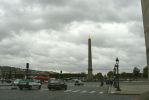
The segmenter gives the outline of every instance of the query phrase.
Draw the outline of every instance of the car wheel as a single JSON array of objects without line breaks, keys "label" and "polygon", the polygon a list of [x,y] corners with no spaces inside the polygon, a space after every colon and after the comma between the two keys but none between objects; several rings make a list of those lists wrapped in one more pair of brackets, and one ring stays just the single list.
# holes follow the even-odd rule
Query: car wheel
[{"label": "car wheel", "polygon": [[67,90],[67,86],[65,86],[64,89]]},{"label": "car wheel", "polygon": [[19,87],[20,90],[23,90],[23,87]]},{"label": "car wheel", "polygon": [[39,86],[38,88],[40,91],[41,87],[41,86]]},{"label": "car wheel", "polygon": [[32,88],[32,86],[30,86],[29,89],[30,91]]}]

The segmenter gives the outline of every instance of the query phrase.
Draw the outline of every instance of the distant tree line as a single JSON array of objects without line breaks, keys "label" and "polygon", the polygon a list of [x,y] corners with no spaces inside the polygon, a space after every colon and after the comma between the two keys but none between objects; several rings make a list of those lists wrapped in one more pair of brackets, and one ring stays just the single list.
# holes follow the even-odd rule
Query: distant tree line
[{"label": "distant tree line", "polygon": [[[25,76],[25,69],[16,68],[14,67],[4,66],[0,66],[0,78],[10,79],[13,78],[24,78]],[[148,68],[146,65],[143,69],[142,74],[141,71],[138,67],[134,67],[131,73],[123,72],[119,74],[121,80],[122,79],[133,79],[144,78],[144,79],[148,78]],[[44,76],[45,76],[45,75],[50,77],[51,78],[86,78],[87,76],[88,75],[84,72],[80,73],[56,73],[56,72],[54,73],[46,72],[46,74],[39,74]],[[113,71],[109,71],[106,75],[104,75],[100,72],[96,73],[93,77],[94,77],[94,80],[108,79],[106,78],[110,79],[113,78]],[[30,75],[34,76],[38,74],[35,74],[31,72],[30,71]]]},{"label": "distant tree line", "polygon": [[49,76],[51,78],[74,78],[72,77],[77,78],[85,78],[87,76],[86,73],[62,73],[64,74],[58,73],[50,73]]},{"label": "distant tree line", "polygon": [[[146,66],[144,67],[142,73],[141,71],[138,67],[134,67],[131,73],[123,72],[119,74],[121,80],[122,79],[141,79],[139,78],[143,79],[147,79],[148,77],[148,67]],[[110,71],[106,74],[108,75],[102,75],[102,73],[100,73],[100,72],[94,75],[94,79],[99,80],[104,79],[102,78],[107,79],[112,79],[114,74],[113,75],[113,71]]]}]

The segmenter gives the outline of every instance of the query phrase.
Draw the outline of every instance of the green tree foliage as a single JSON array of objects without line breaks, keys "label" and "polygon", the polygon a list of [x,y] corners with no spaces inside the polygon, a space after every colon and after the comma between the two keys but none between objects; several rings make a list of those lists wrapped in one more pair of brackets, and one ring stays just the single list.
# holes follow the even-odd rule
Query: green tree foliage
[{"label": "green tree foliage", "polygon": [[100,72],[95,75],[95,79],[100,80],[103,78],[102,72],[101,74]]},{"label": "green tree foliage", "polygon": [[148,78],[148,67],[147,66],[143,68],[143,78]]},{"label": "green tree foliage", "polygon": [[134,79],[135,78],[139,78],[140,76],[140,69],[136,67],[134,67],[133,72]]},{"label": "green tree foliage", "polygon": [[130,73],[122,72],[120,75],[121,78],[124,79],[132,79],[133,77],[133,73]]},{"label": "green tree foliage", "polygon": [[113,71],[109,71],[107,74],[108,78],[112,78],[113,76]]},{"label": "green tree foliage", "polygon": [[78,77],[78,78],[80,77],[84,77],[88,76],[84,73],[65,73],[59,74],[61,73],[56,73],[52,74],[53,73],[49,74],[49,77],[52,78],[61,78],[59,77],[63,78],[67,78]]}]

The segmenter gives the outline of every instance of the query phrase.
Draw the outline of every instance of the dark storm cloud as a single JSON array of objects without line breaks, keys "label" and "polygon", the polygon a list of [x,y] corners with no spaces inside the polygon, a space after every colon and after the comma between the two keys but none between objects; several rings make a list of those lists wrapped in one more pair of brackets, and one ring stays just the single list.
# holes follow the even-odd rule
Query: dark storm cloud
[{"label": "dark storm cloud", "polygon": [[[11,2],[7,0],[5,1],[1,1],[1,7],[4,12],[5,12],[1,20],[3,24],[1,31],[2,34],[10,34],[10,31],[14,31],[18,34],[20,30],[38,31],[44,29],[52,29],[56,30],[60,28],[61,29],[67,24],[68,24],[74,21],[82,21],[89,20],[97,22],[126,22],[136,20],[138,20],[138,15],[134,13],[139,9],[135,7],[139,5],[139,3],[134,0],[129,1],[127,4],[128,0],[124,0],[118,1],[120,0],[107,1],[109,0],[99,1],[94,0],[92,1],[87,1],[83,0],[83,1],[74,0],[70,1],[63,0],[57,1],[59,0],[25,0],[19,1],[21,0],[15,0],[15,2]],[[132,9],[131,10],[131,11],[128,10]]]}]

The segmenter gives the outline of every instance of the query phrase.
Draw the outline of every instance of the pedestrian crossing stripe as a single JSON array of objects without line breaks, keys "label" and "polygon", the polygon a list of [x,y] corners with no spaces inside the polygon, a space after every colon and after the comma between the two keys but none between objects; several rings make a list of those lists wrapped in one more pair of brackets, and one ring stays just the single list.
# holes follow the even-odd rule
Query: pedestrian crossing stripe
[{"label": "pedestrian crossing stripe", "polygon": [[88,91],[85,90],[81,91],[81,93],[88,93],[86,92]]},{"label": "pedestrian crossing stripe", "polygon": [[45,91],[49,89],[47,89],[41,89],[41,91]]},{"label": "pedestrian crossing stripe", "polygon": [[99,94],[103,94],[103,92],[99,92]]},{"label": "pedestrian crossing stripe", "polygon": [[96,92],[97,91],[92,91],[88,93],[92,93],[91,94]]},{"label": "pedestrian crossing stripe", "polygon": [[81,90],[76,90],[71,92],[75,92],[75,93],[80,91]]},{"label": "pedestrian crossing stripe", "polygon": [[116,92],[111,92],[111,94],[114,94]]},{"label": "pedestrian crossing stripe", "polygon": [[65,90],[67,91],[63,91],[66,92],[71,92],[73,90]]},{"label": "pedestrian crossing stripe", "polygon": [[[99,92],[94,90],[90,91],[84,90],[66,90],[62,92],[69,93],[67,92],[78,93],[88,93],[92,94],[96,93],[103,94],[105,92],[101,91]],[[41,91],[47,91],[49,89],[41,89]]]}]

